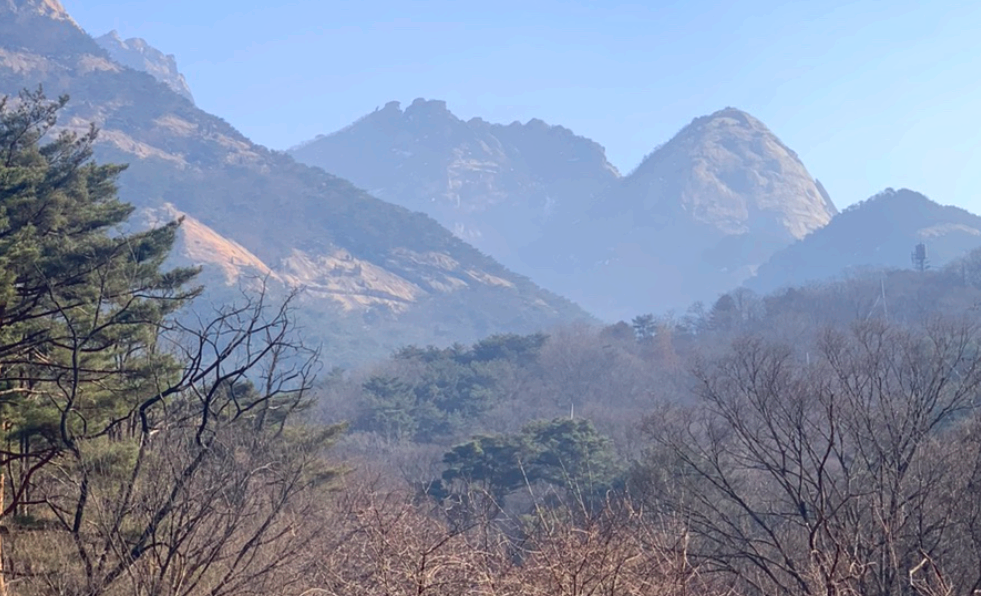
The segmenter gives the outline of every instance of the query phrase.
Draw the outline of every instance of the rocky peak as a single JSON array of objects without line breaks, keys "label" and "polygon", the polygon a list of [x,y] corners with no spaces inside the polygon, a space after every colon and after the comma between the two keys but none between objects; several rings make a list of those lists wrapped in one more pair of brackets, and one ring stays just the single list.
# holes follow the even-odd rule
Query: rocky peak
[{"label": "rocky peak", "polygon": [[673,218],[681,214],[724,235],[740,235],[753,232],[762,232],[791,240],[798,239],[827,224],[837,211],[824,190],[807,171],[795,152],[782,143],[760,120],[738,109],[729,107],[707,116],[696,118],[667,143],[650,154],[632,174],[627,185],[629,198],[634,207],[665,218]]},{"label": "rocky peak", "polygon": [[148,73],[161,82],[167,85],[176,92],[193,102],[193,97],[185,78],[178,70],[175,56],[161,52],[142,39],[138,38],[124,39],[114,30],[96,39],[96,43],[106,51],[115,62],[132,69]]},{"label": "rocky peak", "polygon": [[533,163],[533,169],[539,177],[549,177],[566,175],[570,169],[581,168],[602,170],[610,182],[619,178],[620,174],[616,167],[607,160],[604,147],[595,141],[575,134],[571,129],[558,125],[551,125],[538,118],[532,118],[525,124],[515,121],[508,125],[491,124],[476,118],[469,123],[476,128],[483,128],[504,142],[520,151],[523,157]]},{"label": "rocky peak", "polygon": [[70,16],[58,0],[0,0],[0,55],[0,62],[33,63],[55,54],[70,55],[76,59],[86,55],[98,55],[102,52]]},{"label": "rocky peak", "polygon": [[417,98],[403,111],[398,101],[389,102],[347,127],[294,148],[291,153],[298,160],[347,178],[385,199],[428,214],[462,238],[520,270],[528,271],[518,253],[541,237],[543,227],[561,216],[572,220],[590,198],[618,178],[617,170],[606,160],[604,148],[565,129],[534,119],[525,124],[506,125],[492,124],[476,117],[464,122],[449,110],[445,101]]},{"label": "rocky peak", "polygon": [[4,12],[12,13],[19,16],[41,16],[58,20],[64,20],[71,21],[71,18],[59,0],[0,0],[0,15]]},{"label": "rocky peak", "polygon": [[[441,100],[427,100],[423,98],[416,98],[405,111],[405,115],[408,117],[419,115],[448,116],[457,119],[448,111],[446,102]],[[389,102],[394,104],[398,105],[398,102]]]}]

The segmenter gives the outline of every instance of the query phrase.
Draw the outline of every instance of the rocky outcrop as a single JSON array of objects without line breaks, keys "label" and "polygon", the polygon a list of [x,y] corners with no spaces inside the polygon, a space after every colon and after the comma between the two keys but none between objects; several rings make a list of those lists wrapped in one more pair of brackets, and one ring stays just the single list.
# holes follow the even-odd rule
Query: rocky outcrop
[{"label": "rocky outcrop", "polygon": [[4,12],[21,17],[37,16],[58,20],[72,21],[71,18],[59,0],[0,0],[0,15]]},{"label": "rocky outcrop", "polygon": [[461,238],[519,270],[531,273],[526,254],[529,246],[547,234],[547,230],[577,217],[594,197],[615,182],[620,174],[606,159],[603,147],[560,126],[551,126],[540,120],[504,125],[492,124],[479,119],[464,121],[452,114],[444,101],[417,99],[403,110],[399,102],[391,102],[340,131],[314,139],[289,151],[296,159],[345,178],[388,201],[429,214]]},{"label": "rocky outcrop", "polygon": [[149,45],[145,40],[138,38],[122,39],[115,30],[95,39],[99,46],[106,50],[114,61],[126,67],[145,72],[166,85],[179,94],[193,102],[193,97],[184,75],[179,72],[175,57],[164,53]]},{"label": "rocky outcrop", "polygon": [[796,240],[827,224],[837,211],[824,190],[809,173],[796,154],[782,143],[764,124],[749,114],[733,108],[727,108],[705,117],[697,118],[668,142],[649,155],[623,183],[617,194],[618,203],[649,217],[674,220],[680,217],[688,223],[701,225],[724,236],[737,236],[747,234],[781,236],[788,241]]},{"label": "rocky outcrop", "polygon": [[[667,142],[656,149],[591,210],[586,222],[565,241],[570,256],[564,273],[571,282],[550,285],[595,311],[617,318],[670,309],[684,309],[694,301],[709,301],[753,276],[757,268],[779,250],[827,224],[837,211],[830,198],[801,162],[761,121],[738,109],[729,108],[695,119]],[[571,281],[585,277],[590,283],[575,287]],[[606,295],[596,296],[590,288],[606,288]]]}]

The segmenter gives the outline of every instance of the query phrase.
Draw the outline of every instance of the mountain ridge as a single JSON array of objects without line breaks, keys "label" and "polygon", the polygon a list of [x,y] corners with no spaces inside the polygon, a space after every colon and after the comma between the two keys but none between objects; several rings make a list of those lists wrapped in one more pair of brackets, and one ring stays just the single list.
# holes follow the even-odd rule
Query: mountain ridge
[{"label": "mountain ridge", "polygon": [[52,95],[67,93],[72,97],[59,126],[84,131],[91,121],[101,129],[95,155],[102,162],[130,163],[119,182],[121,198],[141,209],[169,207],[183,213],[218,237],[239,247],[286,281],[292,275],[316,291],[304,292],[300,305],[310,335],[327,344],[327,355],[342,365],[382,355],[405,343],[448,343],[473,340],[494,332],[533,332],[562,322],[589,319],[589,315],[568,300],[544,290],[453,236],[428,216],[386,203],[337,177],[256,144],[220,118],[206,113],[149,74],[120,66],[72,21],[30,12],[19,21],[0,19],[0,49],[0,93],[13,94],[42,85]]},{"label": "mountain ridge", "polygon": [[343,176],[389,200],[430,214],[457,234],[526,275],[608,319],[628,317],[639,312],[685,306],[694,299],[707,300],[743,282],[773,253],[827,223],[837,211],[823,186],[812,177],[794,152],[755,117],[731,107],[695,119],[649,155],[625,177],[607,160],[601,144],[533,117],[527,123],[493,124],[476,117],[465,121],[453,115],[445,101],[418,98],[403,110],[400,102],[392,101],[336,131],[316,137],[289,150],[299,160]]},{"label": "mountain ridge", "polygon": [[115,62],[127,67],[147,73],[193,103],[194,99],[185,77],[178,69],[176,59],[173,54],[166,54],[151,45],[145,40],[138,37],[123,39],[115,29],[104,35],[94,38],[97,44],[105,50]]},{"label": "mountain ridge", "polygon": [[773,255],[746,284],[749,288],[765,292],[841,275],[848,271],[866,267],[903,269],[912,267],[910,256],[916,244],[923,242],[932,265],[940,267],[981,245],[981,217],[959,207],[941,204],[914,190],[889,188],[846,208],[827,225]]}]

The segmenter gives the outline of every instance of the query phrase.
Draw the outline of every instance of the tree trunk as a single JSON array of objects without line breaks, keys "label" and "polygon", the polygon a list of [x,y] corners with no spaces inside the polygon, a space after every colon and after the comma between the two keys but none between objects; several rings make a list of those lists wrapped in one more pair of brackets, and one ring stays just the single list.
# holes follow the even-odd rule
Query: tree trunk
[{"label": "tree trunk", "polygon": [[[3,536],[5,528],[0,525],[0,596],[7,596],[8,593],[5,578],[5,570],[3,558]],[[2,513],[5,508],[5,484],[6,474],[2,468],[0,468],[0,520],[2,520]]]}]

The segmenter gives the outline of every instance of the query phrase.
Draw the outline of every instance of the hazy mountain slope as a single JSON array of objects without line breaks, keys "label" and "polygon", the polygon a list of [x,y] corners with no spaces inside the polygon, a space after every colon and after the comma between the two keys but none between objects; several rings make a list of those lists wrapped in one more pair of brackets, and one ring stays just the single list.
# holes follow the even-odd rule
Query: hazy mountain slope
[{"label": "hazy mountain slope", "polygon": [[562,238],[548,239],[539,252],[551,247],[559,253],[555,267],[567,279],[551,285],[595,312],[620,317],[646,312],[685,307],[694,300],[708,301],[751,276],[757,266],[778,250],[828,222],[836,210],[823,188],[813,179],[797,156],[758,120],[731,107],[695,120],[649,155]]},{"label": "hazy mountain slope", "polygon": [[759,120],[737,109],[729,108],[698,118],[649,156],[624,180],[610,208],[629,210],[636,215],[652,221],[675,221],[679,217],[727,236],[749,234],[770,236],[787,240],[795,240],[828,223],[836,209],[792,150],[788,148]]},{"label": "hazy mountain slope", "polygon": [[836,209],[824,190],[789,149],[758,120],[732,107],[697,119],[653,153],[630,175],[621,179],[600,145],[535,119],[526,124],[496,125],[475,118],[465,123],[448,111],[444,102],[417,100],[403,111],[394,101],[334,134],[319,137],[290,151],[298,159],[348,178],[390,200],[429,213],[494,256],[526,273],[542,285],[568,296],[607,319],[629,317],[637,313],[685,306],[694,299],[707,300],[744,280],[774,252],[829,222]]},{"label": "hazy mountain slope", "polygon": [[78,128],[93,120],[102,128],[98,158],[132,164],[121,180],[121,197],[141,207],[158,208],[168,204],[248,253],[283,280],[301,280],[309,289],[302,304],[309,335],[325,339],[334,362],[349,362],[383,353],[406,341],[431,342],[469,341],[487,333],[529,330],[588,316],[574,304],[542,290],[461,241],[428,217],[375,199],[345,181],[254,144],[221,119],[204,112],[148,74],[119,66],[65,15],[44,13],[54,0],[0,4],[0,93],[10,94],[42,84],[50,96],[66,92],[73,97],[65,124]]},{"label": "hazy mountain slope", "polygon": [[461,237],[509,265],[528,273],[527,245],[546,234],[546,230],[577,218],[589,203],[619,177],[617,171],[606,159],[603,147],[560,126],[550,126],[539,120],[502,126],[475,119],[466,122],[453,115],[442,101],[417,99],[402,111],[399,102],[391,102],[340,131],[316,138],[289,151],[298,160],[341,176],[391,202],[430,214]]},{"label": "hazy mountain slope", "polygon": [[907,189],[887,190],[848,208],[831,220],[830,224],[777,253],[758,270],[757,276],[747,282],[748,287],[763,291],[835,276],[851,268],[863,267],[911,268],[911,252],[917,243],[924,242],[932,266],[939,267],[981,245],[981,218],[957,207],[941,205],[916,192]]},{"label": "hazy mountain slope", "polygon": [[158,80],[166,84],[173,90],[193,102],[193,96],[184,75],[179,72],[176,62],[176,58],[172,55],[167,55],[148,44],[145,40],[138,38],[131,38],[124,41],[115,30],[95,39],[100,46],[109,53],[110,57],[116,62],[129,68],[146,72]]}]

